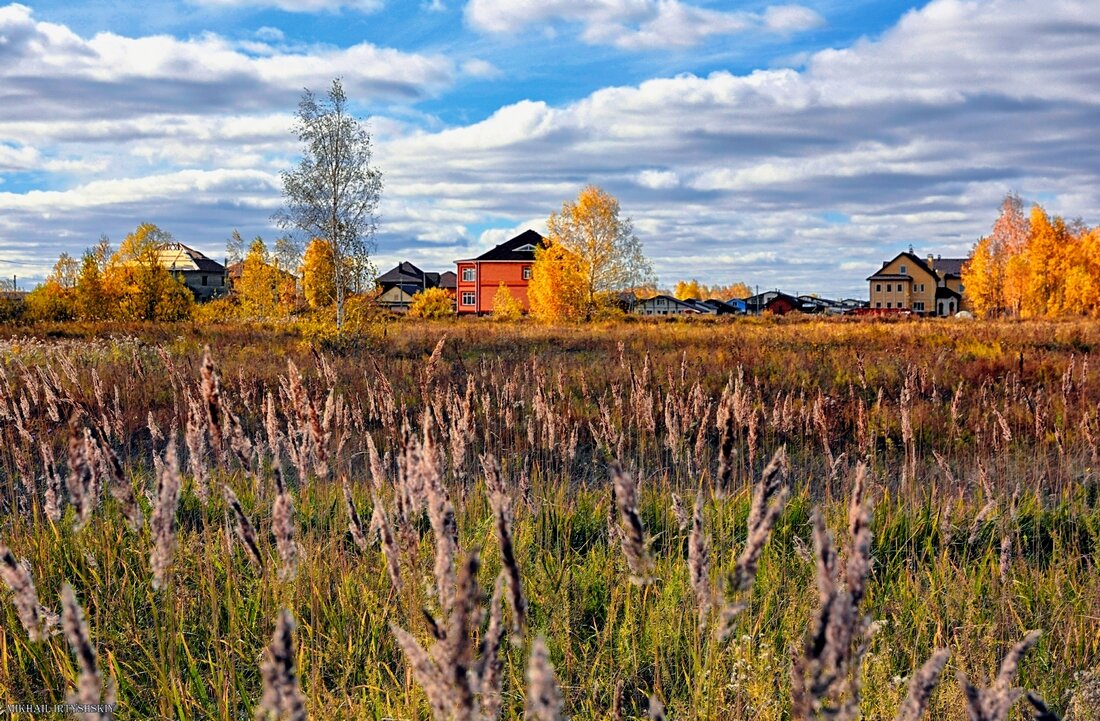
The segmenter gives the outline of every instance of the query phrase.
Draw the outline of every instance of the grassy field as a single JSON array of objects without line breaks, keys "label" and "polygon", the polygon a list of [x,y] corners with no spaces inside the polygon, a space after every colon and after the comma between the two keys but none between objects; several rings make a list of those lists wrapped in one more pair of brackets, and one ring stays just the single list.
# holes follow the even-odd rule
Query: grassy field
[{"label": "grassy field", "polygon": [[[57,703],[97,692],[72,611],[54,633],[66,583],[85,616],[97,673],[122,718],[247,719],[291,666],[311,719],[427,719],[439,695],[460,698],[438,714],[471,719],[467,702],[492,708],[498,677],[502,718],[521,718],[556,699],[540,659],[543,639],[567,715],[576,719],[647,718],[653,695],[674,719],[845,718],[855,694],[864,719],[895,719],[914,673],[938,648],[951,653],[924,718],[967,719],[958,670],[980,687],[991,683],[1005,654],[1033,628],[1043,633],[1020,663],[1018,682],[1064,713],[1081,675],[1100,665],[1100,416],[1100,369],[1091,365],[1100,327],[1093,323],[839,322],[742,321],[733,323],[624,323],[580,329],[468,322],[391,324],[371,345],[337,354],[313,350],[292,331],[275,327],[55,327],[8,331],[0,343],[0,540],[15,561],[4,579],[33,577],[44,639],[33,641],[19,613],[18,594],[0,594],[0,704]],[[816,508],[841,549],[833,586],[821,536],[813,530]],[[810,711],[792,705],[792,656],[809,683]],[[827,630],[840,658],[824,659],[814,630]],[[767,488],[764,477],[776,482],[764,520],[752,503]],[[272,653],[273,635],[292,641],[289,659]],[[745,547],[761,550],[754,579],[746,560]],[[519,580],[493,586],[508,575],[510,544]],[[845,624],[822,610],[852,610]],[[715,633],[735,603],[724,640]],[[839,677],[817,685],[829,664]],[[864,503],[850,503],[860,477]],[[786,463],[764,470],[780,449]],[[1030,716],[1022,701],[1010,718]],[[294,627],[276,624],[285,608]]]}]

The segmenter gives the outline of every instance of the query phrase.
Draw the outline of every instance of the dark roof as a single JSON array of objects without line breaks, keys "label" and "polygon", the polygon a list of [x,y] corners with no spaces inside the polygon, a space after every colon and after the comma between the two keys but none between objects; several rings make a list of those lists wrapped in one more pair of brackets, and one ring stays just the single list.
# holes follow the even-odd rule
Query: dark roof
[{"label": "dark roof", "polygon": [[968,261],[968,258],[937,258],[933,261],[935,270],[944,276],[951,276],[960,277],[963,265]]},{"label": "dark roof", "polygon": [[416,266],[409,262],[400,262],[396,267],[377,277],[377,283],[381,285],[396,285],[415,284],[420,285],[424,283],[425,279],[425,273]]},{"label": "dark roof", "polygon": [[956,291],[945,286],[938,286],[936,290],[936,298],[953,298],[960,299],[962,298],[961,294]]},{"label": "dark roof", "polygon": [[876,273],[876,274],[868,277],[867,280],[913,280],[912,276],[899,274],[886,274]]},{"label": "dark roof", "polygon": [[669,295],[660,294],[647,298],[638,300],[637,304],[643,304],[659,300],[666,300],[677,306],[683,306],[693,310],[699,310],[696,305],[696,302],[689,300],[681,300]]},{"label": "dark roof", "polygon": [[[533,230],[529,229],[475,258],[466,260],[487,261],[534,261],[534,248],[545,244],[545,238]],[[532,246],[532,250],[519,250],[526,246]]]},{"label": "dark roof", "polygon": [[457,274],[453,271],[446,271],[439,274],[438,283],[438,287],[445,289],[449,289],[454,290],[457,286]]}]

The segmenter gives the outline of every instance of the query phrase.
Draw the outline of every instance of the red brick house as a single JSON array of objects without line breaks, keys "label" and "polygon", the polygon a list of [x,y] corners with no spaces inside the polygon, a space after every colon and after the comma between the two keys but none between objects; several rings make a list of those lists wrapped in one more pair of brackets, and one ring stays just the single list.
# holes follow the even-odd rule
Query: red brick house
[{"label": "red brick house", "polygon": [[476,314],[493,312],[493,300],[502,282],[526,310],[530,308],[527,293],[535,257],[535,249],[544,244],[544,237],[530,229],[473,259],[457,260],[457,313],[462,314]]}]

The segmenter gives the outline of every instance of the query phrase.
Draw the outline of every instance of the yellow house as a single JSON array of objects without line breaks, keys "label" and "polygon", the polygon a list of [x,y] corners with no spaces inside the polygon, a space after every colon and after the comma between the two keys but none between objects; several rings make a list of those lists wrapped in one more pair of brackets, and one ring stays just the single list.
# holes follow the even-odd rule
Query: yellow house
[{"label": "yellow house", "polygon": [[911,252],[902,252],[892,260],[884,263],[881,269],[867,278],[869,285],[870,309],[887,311],[906,310],[923,315],[945,317],[952,316],[966,307],[961,280],[961,271],[966,259],[950,258],[928,255],[925,260]]}]

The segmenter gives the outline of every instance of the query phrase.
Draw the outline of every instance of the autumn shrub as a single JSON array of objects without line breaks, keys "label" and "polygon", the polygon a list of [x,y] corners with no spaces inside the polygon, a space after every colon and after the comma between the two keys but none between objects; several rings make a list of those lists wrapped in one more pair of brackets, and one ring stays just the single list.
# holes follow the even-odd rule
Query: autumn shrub
[{"label": "autumn shrub", "polygon": [[416,293],[413,297],[408,310],[408,315],[413,318],[430,319],[440,319],[455,316],[455,306],[454,297],[448,292],[441,288],[429,288]]},{"label": "autumn shrub", "polygon": [[192,319],[200,325],[211,324],[222,324],[240,321],[242,310],[236,296],[227,296],[196,305],[192,314]]},{"label": "autumn shrub", "polygon": [[517,320],[522,317],[524,313],[524,309],[521,303],[512,293],[502,281],[493,297],[493,303],[492,320],[504,322]]},{"label": "autumn shrub", "polygon": [[74,297],[71,289],[66,289],[53,282],[48,282],[39,286],[26,295],[24,301],[25,305],[24,312],[25,319],[31,322],[58,322],[76,319],[77,310]]}]

